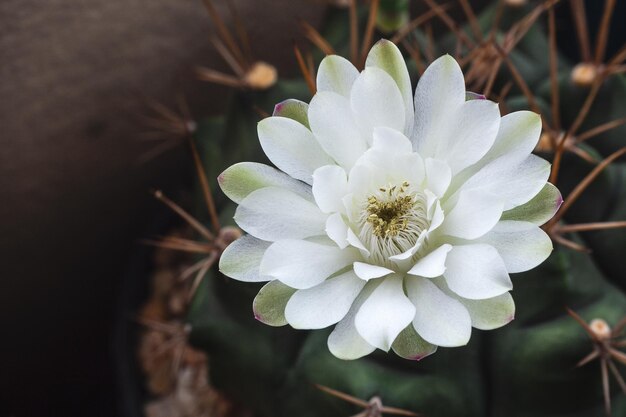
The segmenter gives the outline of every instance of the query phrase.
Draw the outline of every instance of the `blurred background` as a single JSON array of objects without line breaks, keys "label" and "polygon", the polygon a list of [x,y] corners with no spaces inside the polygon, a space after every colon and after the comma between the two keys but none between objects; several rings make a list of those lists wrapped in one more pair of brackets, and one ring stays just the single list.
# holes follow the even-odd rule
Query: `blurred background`
[{"label": "blurred background", "polygon": [[[199,117],[221,112],[223,89],[194,79],[192,68],[198,64],[220,69],[227,68],[210,45],[211,23],[200,0],[46,0],[3,0],[0,4],[0,208],[1,287],[0,296],[0,416],[59,415],[118,416],[112,341],[115,314],[123,278],[138,241],[153,229],[156,214],[162,210],[147,191],[159,187],[171,194],[194,178],[186,149],[179,148],[145,162],[143,157],[151,147],[139,140],[142,127],[137,117],[146,112],[146,98],[171,104],[179,93],[185,95],[193,114]],[[277,65],[280,77],[297,73],[291,41],[301,38],[298,17],[317,27],[323,21],[326,5],[310,0],[234,1],[252,38],[254,56]],[[590,1],[590,26],[597,24],[601,3]],[[576,50],[576,44],[570,39],[562,48]],[[611,36],[617,46],[624,41],[618,36]],[[559,26],[559,32],[567,33],[571,28]],[[223,10],[226,1],[216,1]],[[478,9],[482,1],[471,2]]]}]

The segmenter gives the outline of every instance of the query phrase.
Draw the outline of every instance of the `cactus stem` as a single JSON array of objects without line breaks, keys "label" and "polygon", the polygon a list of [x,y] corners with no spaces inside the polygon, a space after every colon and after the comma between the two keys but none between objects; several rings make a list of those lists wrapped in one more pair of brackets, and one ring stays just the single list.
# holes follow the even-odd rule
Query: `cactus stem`
[{"label": "cactus stem", "polygon": [[459,0],[460,4],[463,9],[471,28],[475,38],[478,42],[482,42],[483,36],[478,20],[468,0]]},{"label": "cactus stem", "polygon": [[624,118],[617,119],[600,125],[578,135],[575,142],[579,143],[583,142],[589,139],[605,132],[611,130],[620,126],[626,123],[626,117],[622,117]]},{"label": "cactus stem", "polygon": [[585,231],[604,230],[609,229],[626,228],[626,221],[615,221],[611,222],[606,222],[590,223],[567,225],[559,225],[555,226],[554,231],[561,233],[569,233]]},{"label": "cactus stem", "polygon": [[372,397],[368,402],[331,388],[318,384],[314,384],[316,388],[330,395],[352,404],[356,405],[365,409],[362,413],[360,413],[355,416],[372,417],[378,417],[383,414],[388,414],[412,417],[422,417],[423,415],[414,412],[393,407],[384,406],[380,397],[376,396]]},{"label": "cactus stem", "polygon": [[445,11],[441,5],[439,5],[432,0],[424,0],[428,7],[436,13],[440,19],[457,37],[462,43],[469,48],[473,49],[475,45],[474,44],[465,33],[465,32],[459,29],[457,25],[454,21]]}]

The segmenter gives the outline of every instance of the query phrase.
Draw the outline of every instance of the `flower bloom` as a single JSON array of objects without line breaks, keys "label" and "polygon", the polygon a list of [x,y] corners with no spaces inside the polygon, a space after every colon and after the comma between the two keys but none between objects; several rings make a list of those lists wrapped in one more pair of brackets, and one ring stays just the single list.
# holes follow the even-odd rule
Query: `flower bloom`
[{"label": "flower bloom", "polygon": [[234,220],[248,234],[231,244],[221,256],[220,270],[237,281],[268,282],[258,293],[253,306],[257,320],[275,326],[288,324],[297,329],[318,329],[337,324],[327,340],[330,351],[341,359],[356,359],[380,348],[410,359],[420,359],[434,352],[438,346],[453,347],[468,344],[472,327],[485,330],[497,328],[513,320],[515,307],[510,293],[512,286],[509,274],[529,270],[544,261],[552,250],[551,241],[539,226],[552,217],[561,202],[560,192],[548,182],[550,163],[532,154],[541,133],[540,116],[524,110],[501,117],[497,104],[465,90],[463,75],[455,59],[446,55],[433,62],[420,79],[413,98],[407,68],[400,52],[391,42],[383,40],[373,46],[362,73],[340,56],[328,56],[321,62],[317,78],[317,92],[309,104],[290,99],[277,105],[273,116],[258,123],[258,134],[263,151],[278,169],[256,163],[239,163],[227,169],[218,179],[224,192],[239,205]]}]

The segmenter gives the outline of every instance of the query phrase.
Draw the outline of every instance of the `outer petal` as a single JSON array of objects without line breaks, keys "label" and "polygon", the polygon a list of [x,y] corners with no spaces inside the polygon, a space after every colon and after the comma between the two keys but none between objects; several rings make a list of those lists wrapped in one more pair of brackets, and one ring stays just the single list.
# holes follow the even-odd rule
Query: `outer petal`
[{"label": "outer petal", "polygon": [[250,235],[245,235],[233,242],[225,249],[220,258],[219,265],[220,272],[236,280],[248,282],[259,282],[268,281],[268,279],[260,275],[259,270],[261,260],[266,250],[270,245],[270,243],[257,239]]},{"label": "outer petal", "polygon": [[341,199],[348,193],[347,186],[347,177],[344,169],[335,165],[328,165],[317,169],[313,174],[313,184],[312,189],[315,200],[319,208],[326,213],[339,212],[344,211],[344,206]]},{"label": "outer petal", "polygon": [[293,99],[288,99],[275,105],[272,116],[285,117],[294,120],[300,123],[306,127],[310,129],[308,118],[308,104],[299,100]]},{"label": "outer petal", "polygon": [[223,192],[233,201],[239,204],[247,196],[252,192],[258,189],[271,186],[283,188],[293,192],[308,200],[312,200],[311,188],[305,184],[274,168],[263,164],[252,162],[242,162],[231,166],[218,176],[218,182]]},{"label": "outer petal", "polygon": [[472,322],[473,327],[483,330],[492,330],[503,326],[514,320],[515,310],[515,305],[512,296],[508,292],[493,298],[482,300],[471,300],[463,299],[459,301],[468,309]]},{"label": "outer petal", "polygon": [[312,99],[309,106],[309,122],[315,137],[325,151],[346,169],[350,169],[367,148],[367,142],[356,125],[348,99],[336,93],[322,91],[317,93]]},{"label": "outer petal", "polygon": [[474,189],[479,189],[501,196],[505,204],[504,209],[507,210],[527,202],[540,192],[547,182],[550,172],[550,164],[543,159],[534,155],[530,155],[517,165],[512,159],[504,157],[489,163],[470,178],[461,186],[460,191]]},{"label": "outer petal", "polygon": [[253,309],[255,318],[265,324],[272,326],[283,326],[287,324],[284,313],[289,298],[293,295],[296,290],[285,285],[278,281],[272,281],[263,286],[253,301]]},{"label": "outer petal", "polygon": [[413,275],[430,278],[434,278],[442,275],[445,271],[445,263],[447,254],[452,249],[452,245],[444,244],[417,261],[417,263],[406,273]]},{"label": "outer petal", "polygon": [[416,309],[403,292],[403,279],[396,275],[384,279],[363,304],[355,317],[355,324],[358,332],[369,344],[386,351],[390,350],[391,345],[400,332],[412,321]]},{"label": "outer petal", "polygon": [[352,304],[366,283],[357,277],[352,270],[336,277],[331,278],[312,288],[296,291],[287,304],[285,311],[286,318],[290,325],[297,329],[319,329],[327,327],[340,321],[348,312]]},{"label": "outer petal", "polygon": [[470,315],[473,327],[483,330],[492,330],[503,326],[514,320],[515,310],[515,305],[512,296],[508,292],[493,298],[481,300],[471,300],[460,297],[448,288],[443,278],[439,278],[432,281],[448,295],[456,299],[466,307]]},{"label": "outer petal", "polygon": [[563,199],[560,192],[555,186],[547,182],[540,192],[528,202],[520,206],[514,208],[503,213],[501,220],[510,220],[527,221],[538,225],[542,225],[552,218],[558,210],[563,202]]},{"label": "outer petal", "polygon": [[353,85],[350,97],[350,101],[356,122],[370,144],[373,139],[372,134],[375,127],[388,127],[403,132],[405,125],[405,105],[401,94],[394,80],[384,71],[375,67],[367,67],[359,76]]},{"label": "outer petal", "polygon": [[406,64],[400,51],[394,43],[384,39],[382,39],[375,44],[371,49],[367,57],[365,67],[377,67],[388,73],[395,82],[403,98],[406,111],[404,133],[408,135],[412,130],[414,119],[413,97],[412,92],[411,82]]},{"label": "outer petal", "polygon": [[553,248],[551,239],[543,230],[533,223],[517,221],[500,221],[493,229],[479,240],[496,248],[503,260],[509,273],[523,272],[534,268],[543,262],[550,254]]},{"label": "outer petal", "polygon": [[433,156],[442,132],[447,132],[456,112],[465,102],[465,85],[462,72],[457,62],[450,55],[444,55],[433,62],[425,71],[418,83],[415,94],[415,123],[411,139],[416,150],[424,157]]},{"label": "outer petal", "polygon": [[315,204],[290,191],[275,187],[267,187],[255,191],[250,194],[241,202],[236,211],[234,218],[238,225],[247,232],[260,239],[271,241],[290,238],[304,238],[312,236],[323,235],[327,216],[323,214]]},{"label": "outer petal", "polygon": [[448,255],[446,262],[446,270],[444,274],[448,287],[459,296],[470,299],[480,300],[495,297],[511,290],[512,284],[504,263],[495,248],[485,244],[474,244],[470,245],[454,246]]},{"label": "outer petal", "polygon": [[346,316],[338,323],[328,339],[328,346],[331,353],[339,359],[350,360],[356,359],[366,355],[374,351],[375,347],[366,342],[359,334],[355,326],[355,317],[361,306],[379,284],[379,282],[368,282],[353,304]]},{"label": "outer petal", "polygon": [[316,82],[317,86],[317,91],[330,91],[341,95],[345,97],[349,97],[352,86],[354,82],[359,75],[359,71],[346,59],[337,55],[329,55],[324,58],[319,65]]},{"label": "outer petal", "polygon": [[466,308],[458,301],[448,296],[431,281],[417,277],[407,278],[406,287],[408,296],[416,309],[413,325],[418,334],[427,341],[438,346],[453,347],[465,345],[469,341],[471,334],[471,318]]},{"label": "outer petal", "polygon": [[342,250],[336,247],[307,241],[286,239],[274,243],[267,249],[260,265],[260,275],[268,276],[279,280],[288,286],[299,289],[308,289],[321,283],[333,274],[353,263],[357,254],[355,250],[349,248]]},{"label": "outer petal", "polygon": [[483,235],[493,228],[501,216],[503,204],[499,196],[479,190],[465,190],[460,192],[460,196],[456,204],[445,217],[439,231],[444,234],[465,239],[475,239]]},{"label": "outer petal", "polygon": [[301,123],[285,117],[269,117],[259,122],[257,129],[261,145],[268,158],[280,169],[294,178],[304,181],[310,184],[312,180],[312,173],[321,166],[335,163],[322,149],[311,132]]},{"label": "outer petal", "polygon": [[416,331],[413,325],[409,325],[401,332],[393,343],[392,346],[393,351],[399,356],[406,359],[418,361],[436,352],[437,346],[425,341]]}]

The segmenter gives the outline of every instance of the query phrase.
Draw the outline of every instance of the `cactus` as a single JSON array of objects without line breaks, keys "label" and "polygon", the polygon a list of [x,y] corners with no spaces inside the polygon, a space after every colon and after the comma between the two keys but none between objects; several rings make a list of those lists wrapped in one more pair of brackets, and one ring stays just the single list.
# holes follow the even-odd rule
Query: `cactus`
[{"label": "cactus", "polygon": [[[210,356],[210,379],[215,386],[262,416],[350,416],[359,411],[356,406],[315,387],[315,383],[366,401],[377,396],[384,404],[432,417],[473,416],[598,416],[605,412],[626,416],[626,397],[619,392],[620,377],[615,376],[614,362],[626,363],[626,356],[599,354],[600,360],[576,368],[576,364],[594,349],[594,342],[585,331],[585,323],[597,318],[615,327],[626,314],[626,270],[621,262],[626,250],[626,162],[623,156],[626,145],[626,77],[619,73],[626,52],[604,61],[600,42],[589,65],[593,74],[587,79],[576,62],[570,62],[555,48],[554,1],[513,7],[513,1],[490,5],[463,25],[451,21],[446,9],[429,0],[425,2],[432,10],[420,26],[407,30],[408,1],[379,1],[378,27],[403,47],[414,85],[425,64],[446,52],[458,56],[463,63],[468,89],[500,102],[502,112],[529,108],[543,115],[544,134],[536,152],[553,162],[553,176],[566,201],[557,216],[543,227],[554,240],[555,250],[543,264],[531,271],[513,275],[517,317],[510,325],[487,333],[475,331],[468,345],[460,348],[440,348],[437,353],[420,361],[410,361],[380,351],[355,361],[343,361],[332,356],[325,344],[330,330],[307,331],[265,326],[256,321],[250,308],[261,285],[238,282],[222,276],[215,267],[206,272],[188,308],[187,321],[191,326],[190,343]],[[315,77],[298,47],[303,77],[289,81],[279,76],[275,84],[256,88],[243,84],[243,91],[233,92],[222,117],[202,122],[192,135],[210,180],[234,162],[254,160],[267,163],[256,138],[257,109],[269,115],[275,104],[291,98],[309,102]],[[350,46],[349,10],[334,10],[320,34],[339,53],[352,58],[358,67],[364,58]],[[214,192],[222,223],[231,225],[235,205],[221,194]],[[357,13],[366,27],[362,39],[370,39],[374,29],[365,6]],[[450,32],[430,36],[430,24],[435,18],[446,22]],[[197,217],[207,221],[199,187]],[[607,398],[607,380],[613,389]],[[294,119],[299,109],[289,108]]]}]

